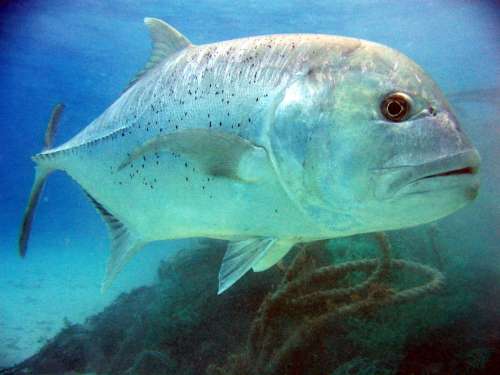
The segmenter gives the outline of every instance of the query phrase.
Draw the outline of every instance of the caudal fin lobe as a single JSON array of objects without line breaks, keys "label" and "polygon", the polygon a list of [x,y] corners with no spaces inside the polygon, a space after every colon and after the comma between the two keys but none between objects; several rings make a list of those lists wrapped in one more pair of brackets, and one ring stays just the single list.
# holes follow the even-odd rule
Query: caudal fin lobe
[{"label": "caudal fin lobe", "polygon": [[[27,251],[27,246],[30,234],[35,211],[48,176],[53,170],[49,167],[39,163],[36,167],[35,179],[30,194],[27,207],[24,213],[19,238],[19,252],[22,257],[24,257]],[[53,144],[55,134],[64,106],[61,102],[54,106],[45,134],[44,145],[43,152],[51,148]]]}]

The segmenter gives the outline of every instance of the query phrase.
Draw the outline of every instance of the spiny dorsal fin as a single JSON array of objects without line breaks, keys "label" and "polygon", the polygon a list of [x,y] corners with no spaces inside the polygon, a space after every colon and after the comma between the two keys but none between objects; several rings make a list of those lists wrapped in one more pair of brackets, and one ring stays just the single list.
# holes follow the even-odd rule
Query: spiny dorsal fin
[{"label": "spiny dorsal fin", "polygon": [[144,245],[144,242],[139,239],[138,237],[133,235],[129,229],[100,203],[87,192],[85,191],[86,194],[97,210],[100,213],[108,228],[111,240],[111,256],[108,262],[106,275],[101,288],[103,292],[109,288],[112,282],[131,257],[137,253]]},{"label": "spiny dorsal fin", "polygon": [[143,69],[138,73],[136,75],[126,88],[125,91],[132,86],[144,75],[161,61],[165,58],[191,45],[191,42],[174,28],[162,20],[154,18],[145,18],[144,22],[148,28],[151,36],[152,48],[151,56]]}]

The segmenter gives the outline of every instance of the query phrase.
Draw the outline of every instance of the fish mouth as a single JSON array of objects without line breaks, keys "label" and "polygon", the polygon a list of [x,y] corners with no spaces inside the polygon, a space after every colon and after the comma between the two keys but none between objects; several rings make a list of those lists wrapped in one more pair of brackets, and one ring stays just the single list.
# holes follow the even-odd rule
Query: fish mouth
[{"label": "fish mouth", "polygon": [[414,182],[426,179],[441,177],[453,176],[466,175],[474,175],[478,173],[479,169],[479,167],[475,165],[471,165],[473,166],[468,166],[461,168],[449,170],[444,172],[431,174],[423,177],[421,177],[413,181]]},{"label": "fish mouth", "polygon": [[387,165],[375,171],[381,175],[381,182],[376,185],[375,196],[380,199],[393,199],[408,194],[412,195],[454,189],[464,189],[477,192],[479,185],[479,177],[480,157],[476,150],[472,148],[458,153],[437,158],[431,161],[412,165]]},{"label": "fish mouth", "polygon": [[479,187],[479,177],[480,157],[476,150],[471,150],[447,157],[441,158],[431,162],[422,164],[415,167],[412,174],[399,188],[396,193],[398,195],[405,194],[417,194],[454,189],[465,189],[471,192],[470,196],[475,196]]}]

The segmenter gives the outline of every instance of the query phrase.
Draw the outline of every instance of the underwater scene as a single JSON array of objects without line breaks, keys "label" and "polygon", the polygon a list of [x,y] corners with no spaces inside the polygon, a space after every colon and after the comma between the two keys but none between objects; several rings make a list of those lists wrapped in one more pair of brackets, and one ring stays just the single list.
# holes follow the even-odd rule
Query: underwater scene
[{"label": "underwater scene", "polygon": [[0,226],[0,374],[264,375],[500,374],[500,5],[495,1],[437,0],[315,0],[235,1],[28,0],[0,2]]}]

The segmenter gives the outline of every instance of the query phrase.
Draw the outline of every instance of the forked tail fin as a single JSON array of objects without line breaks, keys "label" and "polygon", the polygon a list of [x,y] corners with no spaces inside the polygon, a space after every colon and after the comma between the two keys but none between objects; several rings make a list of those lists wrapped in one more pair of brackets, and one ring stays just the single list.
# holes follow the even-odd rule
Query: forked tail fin
[{"label": "forked tail fin", "polygon": [[[28,204],[24,214],[20,231],[19,242],[19,253],[23,258],[26,254],[28,242],[35,211],[48,175],[52,172],[52,169],[46,166],[39,164],[36,168],[35,178],[29,198]],[[50,149],[53,143],[54,137],[64,106],[61,102],[54,106],[47,128],[45,135],[43,151]]]},{"label": "forked tail fin", "polygon": [[59,124],[60,118],[65,107],[63,103],[57,103],[53,108],[51,116],[46,129],[44,140],[44,146],[43,151],[47,150],[52,148],[55,135]]}]

